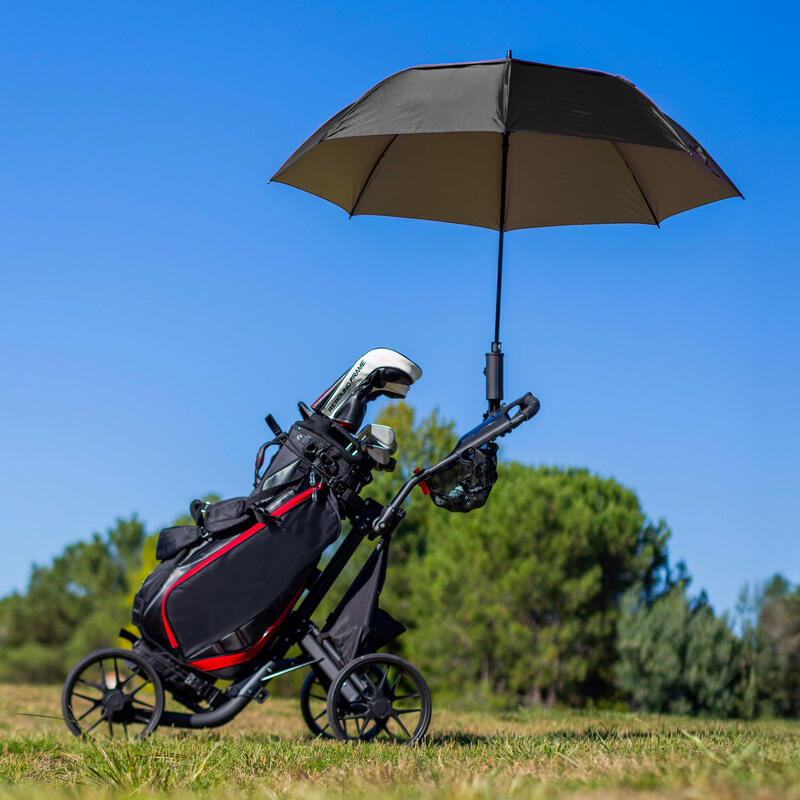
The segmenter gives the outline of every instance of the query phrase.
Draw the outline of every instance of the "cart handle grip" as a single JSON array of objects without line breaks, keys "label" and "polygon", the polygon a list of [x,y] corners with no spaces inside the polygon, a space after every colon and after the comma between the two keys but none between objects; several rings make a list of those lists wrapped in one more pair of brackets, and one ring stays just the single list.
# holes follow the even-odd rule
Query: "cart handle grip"
[{"label": "cart handle grip", "polygon": [[[478,448],[490,441],[503,436],[537,414],[541,406],[539,400],[529,392],[511,403],[502,406],[492,414],[487,416],[480,424],[463,436],[457,443],[453,453],[458,454],[469,448]],[[441,467],[441,464],[432,466],[429,471],[437,471]],[[519,410],[511,417],[509,412],[515,408]]]}]

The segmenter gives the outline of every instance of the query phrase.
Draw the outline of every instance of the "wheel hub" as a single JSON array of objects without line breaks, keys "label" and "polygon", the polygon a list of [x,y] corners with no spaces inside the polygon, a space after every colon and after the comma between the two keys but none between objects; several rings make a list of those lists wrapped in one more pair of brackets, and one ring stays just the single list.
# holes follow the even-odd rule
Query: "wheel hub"
[{"label": "wheel hub", "polygon": [[370,705],[373,717],[378,720],[386,720],[392,713],[392,703],[387,697],[378,697],[371,701]]},{"label": "wheel hub", "polygon": [[127,704],[127,699],[122,691],[118,689],[115,689],[105,693],[102,699],[102,705],[107,711],[112,713],[122,711]]}]

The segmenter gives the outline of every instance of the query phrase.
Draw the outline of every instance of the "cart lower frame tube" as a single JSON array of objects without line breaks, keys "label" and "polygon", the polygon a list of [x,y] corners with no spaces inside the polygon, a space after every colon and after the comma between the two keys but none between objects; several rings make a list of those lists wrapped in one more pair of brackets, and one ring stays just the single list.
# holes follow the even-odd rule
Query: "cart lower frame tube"
[{"label": "cart lower frame tube", "polygon": [[207,711],[190,714],[167,711],[163,712],[159,725],[168,726],[183,728],[209,728],[218,727],[225,724],[235,717],[250,701],[251,697],[239,695],[233,698],[217,708]]}]

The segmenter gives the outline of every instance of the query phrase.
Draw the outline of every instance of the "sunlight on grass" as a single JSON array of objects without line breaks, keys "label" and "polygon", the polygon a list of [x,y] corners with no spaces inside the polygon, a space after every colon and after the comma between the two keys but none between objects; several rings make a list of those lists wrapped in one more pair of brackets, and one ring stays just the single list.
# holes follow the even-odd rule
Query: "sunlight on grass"
[{"label": "sunlight on grass", "polygon": [[160,731],[146,741],[95,743],[73,739],[53,713],[58,707],[58,689],[0,686],[0,800],[52,797],[110,800],[133,796],[166,797],[303,798],[318,800],[347,797],[371,800],[410,798],[473,800],[532,797],[623,798],[632,796],[730,799],[800,797],[800,724],[791,721],[725,722],[609,712],[521,711],[498,713],[438,709],[426,741],[409,749],[373,744],[352,745],[315,740],[305,732],[296,700],[274,699],[264,706],[255,705],[227,728],[212,732]]}]

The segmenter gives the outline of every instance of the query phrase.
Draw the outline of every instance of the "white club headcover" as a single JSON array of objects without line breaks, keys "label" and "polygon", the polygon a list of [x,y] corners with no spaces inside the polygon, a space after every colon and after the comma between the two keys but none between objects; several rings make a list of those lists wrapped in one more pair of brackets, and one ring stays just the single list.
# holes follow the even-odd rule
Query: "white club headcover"
[{"label": "white club headcover", "polygon": [[418,365],[398,352],[385,348],[376,348],[364,354],[314,404],[314,408],[321,413],[333,419],[352,395],[356,392],[371,373],[380,368],[391,368],[399,370],[407,380],[387,382],[374,388],[373,393],[378,394],[382,392],[393,397],[403,398],[407,395],[409,386],[421,377],[422,371]]}]

